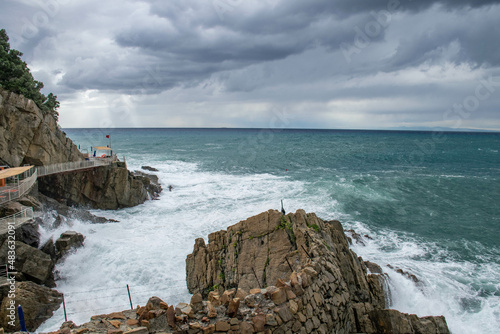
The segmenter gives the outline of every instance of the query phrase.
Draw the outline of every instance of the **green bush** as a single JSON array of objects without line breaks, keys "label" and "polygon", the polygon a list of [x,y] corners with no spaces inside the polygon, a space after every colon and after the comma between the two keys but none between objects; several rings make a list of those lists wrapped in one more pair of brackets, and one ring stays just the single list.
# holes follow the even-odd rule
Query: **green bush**
[{"label": "green bush", "polygon": [[0,87],[18,94],[21,94],[27,98],[33,100],[43,113],[50,113],[57,121],[58,117],[57,109],[60,105],[56,96],[51,93],[47,96],[41,93],[41,90],[44,86],[42,82],[35,80],[26,64],[21,58],[23,54],[20,51],[10,48],[9,39],[5,29],[0,29]]}]

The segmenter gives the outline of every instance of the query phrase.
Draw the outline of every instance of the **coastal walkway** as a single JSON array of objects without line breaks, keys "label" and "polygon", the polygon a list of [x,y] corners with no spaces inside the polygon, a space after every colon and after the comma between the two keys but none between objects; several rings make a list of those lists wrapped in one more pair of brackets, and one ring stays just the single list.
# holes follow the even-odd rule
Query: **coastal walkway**
[{"label": "coastal walkway", "polygon": [[35,183],[38,177],[36,168],[33,166],[25,166],[23,167],[9,168],[0,171],[0,205],[22,197],[29,192]]},{"label": "coastal walkway", "polygon": [[47,165],[48,166],[41,166],[37,167],[37,171],[38,177],[69,172],[77,171],[103,166],[109,165],[117,160],[114,156],[109,158],[92,158],[88,160]]},{"label": "coastal walkway", "polygon": [[[117,161],[116,155],[105,158],[92,158],[80,161],[55,164],[37,167],[33,166],[29,166],[10,168],[0,170],[0,206],[24,196],[30,191],[39,177],[43,177],[49,175],[59,174],[86,170],[98,167],[109,165]],[[6,217],[0,219],[0,234],[6,233],[11,226],[17,227],[33,219],[33,209],[30,207],[10,216]]]},{"label": "coastal walkway", "polygon": [[0,218],[0,235],[6,234],[10,229],[15,229],[20,226],[27,222],[32,220],[34,218],[33,207],[28,207],[12,215],[6,217]]}]

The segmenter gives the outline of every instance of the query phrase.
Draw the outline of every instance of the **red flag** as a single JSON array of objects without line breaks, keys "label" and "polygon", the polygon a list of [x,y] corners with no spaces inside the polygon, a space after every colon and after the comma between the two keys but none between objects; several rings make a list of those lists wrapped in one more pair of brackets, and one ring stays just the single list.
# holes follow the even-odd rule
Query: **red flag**
[{"label": "red flag", "polygon": [[106,138],[109,138],[111,136],[107,135],[106,134]]}]

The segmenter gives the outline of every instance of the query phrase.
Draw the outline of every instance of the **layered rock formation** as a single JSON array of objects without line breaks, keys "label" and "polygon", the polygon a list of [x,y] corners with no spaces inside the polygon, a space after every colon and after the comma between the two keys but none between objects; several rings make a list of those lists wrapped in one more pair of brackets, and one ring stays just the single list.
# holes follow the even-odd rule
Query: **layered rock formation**
[{"label": "layered rock formation", "polygon": [[49,197],[56,199],[65,204],[71,206],[81,206],[98,209],[115,209],[134,206],[144,203],[147,199],[157,197],[162,188],[158,184],[154,185],[149,177],[142,176],[135,176],[125,167],[121,167],[117,165],[109,165],[78,172],[50,175],[39,178],[39,191]]},{"label": "layered rock formation", "polygon": [[[186,259],[187,282],[190,292],[205,295],[211,290],[242,289],[246,291],[275,284],[284,291],[276,292],[274,287],[264,289],[275,305],[269,305],[263,316],[281,317],[277,325],[263,328],[282,333],[300,332],[305,333],[319,332],[340,333],[449,333],[443,317],[420,318],[393,310],[387,310],[383,286],[385,276],[380,274],[368,274],[364,262],[351,250],[341,225],[338,221],[323,221],[314,214],[307,214],[302,210],[285,216],[277,211],[271,210],[229,227],[226,231],[221,231],[210,234],[208,246],[203,239],[196,239],[194,250]],[[242,319],[253,323],[253,315]],[[244,300],[249,307],[246,296]]]},{"label": "layered rock formation", "polygon": [[44,115],[32,100],[28,99],[21,95],[16,94],[0,88],[0,165],[8,165],[12,167],[17,167],[26,164],[43,165],[82,160],[83,156],[69,138],[58,127],[57,122],[54,117],[48,114]]}]

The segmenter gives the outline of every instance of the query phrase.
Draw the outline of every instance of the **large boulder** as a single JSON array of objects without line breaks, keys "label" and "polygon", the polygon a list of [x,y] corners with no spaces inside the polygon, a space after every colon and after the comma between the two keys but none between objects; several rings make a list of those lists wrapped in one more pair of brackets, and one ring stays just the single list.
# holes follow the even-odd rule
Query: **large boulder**
[{"label": "large boulder", "polygon": [[159,179],[157,175],[149,174],[140,171],[137,171],[133,172],[134,177],[139,180],[143,183],[147,191],[151,196],[154,199],[158,198],[162,190],[162,188],[160,184]]},{"label": "large boulder", "polygon": [[[17,306],[21,305],[23,308],[27,330],[33,332],[45,321],[52,316],[55,310],[57,310],[62,302],[62,294],[57,291],[36,284],[32,282],[27,281],[25,282],[19,282],[15,283],[15,300],[7,296],[3,298],[0,311],[0,327],[4,328],[6,332],[15,332],[20,330],[19,320],[17,314]],[[14,304],[15,314],[12,318],[12,305]]]},{"label": "large boulder", "polygon": [[85,237],[81,234],[74,231],[67,231],[62,233],[55,243],[55,247],[56,257],[57,260],[62,258],[71,251],[78,248],[83,247]]},{"label": "large boulder", "polygon": [[[51,287],[55,286],[53,274],[54,262],[49,255],[36,248],[27,245],[19,241],[15,241],[15,254],[16,252],[15,268],[18,274],[18,278],[21,280],[30,280],[39,284],[43,284]],[[0,248],[0,263],[8,263],[7,258],[9,249],[9,243],[5,240],[3,244]]]}]

